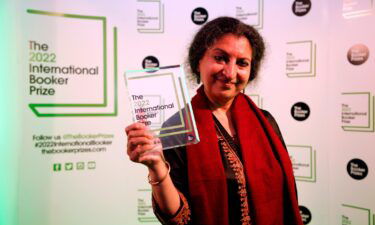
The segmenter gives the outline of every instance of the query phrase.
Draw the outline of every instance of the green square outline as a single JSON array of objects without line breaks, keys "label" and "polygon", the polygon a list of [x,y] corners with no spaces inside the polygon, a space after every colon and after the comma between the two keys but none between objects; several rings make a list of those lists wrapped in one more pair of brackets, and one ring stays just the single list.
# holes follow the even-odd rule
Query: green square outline
[{"label": "green square outline", "polygon": [[309,148],[310,158],[310,176],[295,176],[296,181],[299,181],[316,183],[317,178],[316,169],[316,150],[313,150],[312,146],[304,145],[287,145],[287,149],[288,147],[307,148]]},{"label": "green square outline", "polygon": [[259,94],[247,94],[251,99],[251,95],[252,96],[258,97],[258,107],[262,109],[263,107],[263,100],[260,96]]},{"label": "green square outline", "polygon": [[[310,43],[310,57],[311,61],[310,66],[310,71],[308,72],[302,72],[286,73],[287,77],[290,78],[310,77],[316,77],[316,50],[317,48],[315,43],[314,45],[312,40],[306,40],[304,41],[300,41],[288,42],[285,44],[295,44],[306,43]],[[313,59],[313,63],[312,61]],[[293,75],[294,74],[296,75]]]},{"label": "green square outline", "polygon": [[[155,217],[157,216],[151,217],[141,217],[137,216],[139,217],[137,218],[139,222],[143,223],[148,222],[159,222],[157,218]],[[139,189],[136,191],[141,192],[151,192],[151,189]]]},{"label": "green square outline", "polygon": [[[182,81],[180,77],[178,78],[181,90],[182,96],[186,111],[187,122],[188,128],[184,130],[158,135],[158,137],[166,137],[178,134],[184,134],[193,131],[194,126],[191,118],[190,115],[194,115],[191,113],[192,109],[190,108],[190,104],[187,103],[186,99],[184,94]],[[195,127],[194,132],[195,134],[199,134],[198,133]],[[199,137],[198,135],[198,139],[196,135],[196,140],[199,141]],[[175,147],[181,146],[185,146],[183,145],[176,145]]]},{"label": "green square outline", "polygon": [[161,0],[137,0],[137,2],[154,2],[159,3],[159,28],[157,29],[152,29],[154,28],[148,29],[143,29],[137,28],[137,31],[140,33],[164,33],[164,4],[161,3]]},{"label": "green square outline", "polygon": [[258,23],[256,24],[250,24],[250,23],[248,24],[259,30],[261,30],[263,28],[264,14],[264,0],[258,0],[258,14],[257,19]]},{"label": "green square outline", "polygon": [[[182,79],[180,77],[178,78],[181,91],[184,104],[186,113],[187,121],[187,125],[190,127],[187,129],[182,131],[174,132],[173,134],[187,133],[192,131],[192,127],[191,126],[193,125],[192,118],[191,119],[190,115],[193,115],[192,110],[187,102],[184,94],[183,87]],[[197,133],[196,129],[195,132],[196,133]]]},{"label": "green square outline", "polygon": [[[343,92],[342,95],[354,95],[358,94],[368,95],[368,123],[367,127],[361,126],[341,126],[344,131],[355,132],[374,132],[375,130],[375,96],[373,96],[372,108],[371,107],[371,92]],[[372,130],[363,130],[371,127],[371,123],[373,125],[373,126]],[[372,119],[372,123],[371,122],[371,118]]]},{"label": "green square outline", "polygon": [[102,21],[103,35],[103,99],[103,103],[98,103],[94,104],[88,103],[79,104],[73,103],[61,103],[63,104],[55,103],[30,103],[29,107],[34,113],[38,117],[72,117],[77,116],[81,117],[90,116],[117,116],[118,111],[117,98],[118,100],[117,91],[117,73],[118,75],[117,66],[117,27],[113,27],[114,41],[114,104],[114,113],[39,113],[36,107],[44,107],[48,108],[61,107],[65,108],[78,107],[90,108],[93,107],[106,107],[108,102],[107,99],[108,98],[107,93],[107,30],[106,17],[98,16],[92,16],[72,14],[58,13],[54,12],[31,9],[27,9],[26,12],[32,14],[40,15],[61,17],[78,19],[82,19],[97,20]]},{"label": "green square outline", "polygon": [[371,210],[366,208],[355,206],[347,204],[342,204],[343,207],[351,208],[353,209],[357,209],[365,211],[369,212],[368,213],[368,225],[371,225]]},{"label": "green square outline", "polygon": [[[182,134],[191,132],[192,131],[192,127],[193,123],[190,116],[191,112],[191,108],[190,108],[188,103],[186,101],[183,89],[182,81],[180,77],[178,78],[181,90],[181,92],[182,96],[186,111],[187,122],[188,128],[184,130],[168,133],[163,134],[159,134],[158,137],[166,137],[178,134]],[[172,129],[169,127],[165,129]],[[195,133],[197,133],[196,129],[195,128]],[[199,140],[199,139],[200,138],[196,139]],[[180,112],[181,114],[181,109]],[[174,146],[177,147],[179,146]]]},{"label": "green square outline", "polygon": [[255,28],[259,30],[262,29],[263,29],[264,15],[264,0],[258,0],[258,24],[251,25]]}]

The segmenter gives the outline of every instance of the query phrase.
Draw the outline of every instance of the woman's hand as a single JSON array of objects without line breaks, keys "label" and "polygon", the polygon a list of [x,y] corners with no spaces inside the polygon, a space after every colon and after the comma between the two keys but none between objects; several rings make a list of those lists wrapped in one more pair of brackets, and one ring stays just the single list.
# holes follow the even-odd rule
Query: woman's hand
[{"label": "woman's hand", "polygon": [[169,175],[169,171],[168,164],[165,162],[161,143],[159,138],[154,137],[151,131],[142,123],[134,123],[125,128],[128,139],[127,148],[127,153],[131,161],[144,164],[148,167],[149,173],[149,182],[152,186],[152,193],[161,211],[165,214],[170,216],[175,215],[180,207],[180,197]]},{"label": "woman's hand", "polygon": [[127,144],[127,153],[131,161],[144,164],[151,169],[153,169],[158,165],[164,164],[164,158],[162,150],[162,146],[160,142],[159,138],[154,137],[153,133],[149,129],[149,128],[142,123],[134,123],[130,125],[125,129],[128,139]]}]

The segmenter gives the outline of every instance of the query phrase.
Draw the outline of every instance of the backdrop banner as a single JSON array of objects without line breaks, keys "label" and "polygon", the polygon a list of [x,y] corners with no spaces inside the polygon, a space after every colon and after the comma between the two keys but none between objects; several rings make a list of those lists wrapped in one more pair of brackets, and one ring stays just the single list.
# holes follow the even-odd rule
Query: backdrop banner
[{"label": "backdrop banner", "polygon": [[[0,175],[2,182],[0,190],[0,225],[112,225],[159,224],[152,211],[150,186],[147,182],[147,168],[143,165],[132,163],[127,157],[125,127],[133,122],[133,110],[123,75],[126,71],[174,65],[183,65],[186,61],[188,47],[194,35],[203,24],[219,16],[233,16],[257,28],[264,37],[266,44],[266,56],[261,68],[259,78],[248,85],[245,91],[259,107],[268,110],[276,118],[286,142],[297,182],[300,211],[305,224],[318,225],[375,225],[375,152],[375,63],[372,51],[375,51],[375,7],[372,0],[336,0],[330,1],[286,0],[275,2],[260,0],[177,1],[173,0],[67,0],[63,1],[51,0],[3,0],[0,4],[2,34],[1,41],[2,124],[0,160]],[[174,84],[160,78],[150,82],[167,96]],[[154,98],[152,100],[182,108],[189,104],[180,99]],[[198,85],[188,76],[188,95],[193,96]],[[140,93],[149,90],[146,84],[138,84]]]}]

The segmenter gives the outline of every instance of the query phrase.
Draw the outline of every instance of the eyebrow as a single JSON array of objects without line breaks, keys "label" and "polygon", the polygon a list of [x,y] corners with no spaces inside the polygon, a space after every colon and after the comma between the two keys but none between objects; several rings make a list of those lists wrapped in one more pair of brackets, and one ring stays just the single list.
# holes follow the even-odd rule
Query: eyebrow
[{"label": "eyebrow", "polygon": [[[212,51],[218,51],[225,54],[225,55],[229,55],[226,51],[220,48],[214,48],[216,49],[212,49]],[[251,61],[251,58],[245,57],[239,59],[245,59]]]}]

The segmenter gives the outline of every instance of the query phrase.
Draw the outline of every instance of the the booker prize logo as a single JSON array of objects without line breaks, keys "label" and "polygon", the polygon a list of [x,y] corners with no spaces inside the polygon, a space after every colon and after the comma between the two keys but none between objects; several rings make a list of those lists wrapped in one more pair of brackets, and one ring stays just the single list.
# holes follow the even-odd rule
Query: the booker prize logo
[{"label": "the booker prize logo", "polygon": [[254,0],[250,1],[224,1],[226,2],[224,6],[227,10],[230,16],[233,16],[238,19],[245,23],[250,25],[257,29],[262,29],[263,27],[263,20],[264,10],[263,8],[264,4],[264,0]]},{"label": "the booker prize logo", "polygon": [[317,67],[316,63],[317,45],[311,40],[298,40],[296,41],[290,41],[286,43],[286,65],[285,63],[286,74],[289,78],[302,77],[316,77],[316,67]]},{"label": "the booker prize logo", "polygon": [[354,45],[348,50],[347,54],[347,58],[350,63],[354,65],[360,65],[366,62],[369,57],[369,50],[367,46],[363,44],[355,44],[357,45]]},{"label": "the booker prize logo", "polygon": [[342,94],[342,99],[341,104],[342,108],[341,117],[342,128],[344,131],[365,132],[374,132],[375,116],[374,112],[375,110],[375,97],[369,92],[347,92]]},{"label": "the booker prize logo", "polygon": [[208,12],[205,8],[199,7],[195,9],[192,12],[191,16],[192,22],[198,25],[201,25],[205,23],[208,19],[209,15],[208,16]]},{"label": "the booker prize logo", "polygon": [[314,151],[312,146],[304,145],[289,145],[288,143],[287,147],[290,159],[291,159],[294,175],[296,180],[299,181],[312,182],[316,182],[316,153],[315,149]]},{"label": "the booker prize logo", "polygon": [[137,28],[138,32],[143,33],[163,33],[164,31],[164,4],[160,1],[162,0],[151,0],[153,1],[145,0],[137,0]]},{"label": "the booker prize logo", "polygon": [[[369,208],[364,208],[366,207],[350,204],[342,204],[341,213],[341,224],[344,225],[370,225],[371,223],[371,216],[372,210]],[[375,219],[375,215],[373,215],[373,222]]]},{"label": "the booker prize logo", "polygon": [[144,58],[142,62],[142,66],[144,69],[153,68],[157,68],[161,65],[159,65],[159,60],[154,56],[148,56]]},{"label": "the booker prize logo", "polygon": [[309,117],[310,113],[310,109],[308,105],[306,103],[302,102],[298,102],[294,104],[291,109],[291,114],[294,119],[298,121],[302,121],[306,120]]},{"label": "the booker prize logo", "polygon": [[[63,12],[46,11],[31,9],[27,9],[25,14],[28,23],[22,45],[27,47],[24,53],[30,56],[23,64],[27,69],[24,77],[28,79],[27,83],[31,86],[27,90],[29,107],[36,117],[74,117],[78,116],[91,117],[116,116],[117,98],[116,100],[117,90],[112,91],[115,87],[116,73],[110,71],[106,65],[116,65],[117,57],[116,51],[117,47],[117,28],[109,29],[107,18],[102,16],[67,14]],[[54,33],[46,32],[46,27],[54,27]],[[114,54],[113,59],[109,60],[106,56]],[[86,84],[90,84],[88,88],[82,89]],[[56,39],[55,33],[58,33],[60,38]],[[74,38],[66,38],[71,36],[74,31]],[[113,33],[113,38],[106,38]],[[89,49],[88,52],[82,49]],[[76,29],[80,27],[85,29]]]},{"label": "the booker prize logo", "polygon": [[158,222],[158,221],[154,214],[153,215],[151,198],[149,197],[151,193],[151,189],[138,189],[137,202],[138,221],[141,223],[154,223]]},{"label": "the booker prize logo", "polygon": [[311,222],[312,216],[311,212],[310,211],[307,207],[301,205],[300,204],[299,209],[303,223],[304,224],[309,224]]},{"label": "the booker prize logo", "polygon": [[367,165],[363,160],[356,158],[351,160],[350,160],[347,165],[347,171],[350,177],[356,180],[360,180],[365,179],[368,174],[368,170],[369,172]]},{"label": "the booker prize logo", "polygon": [[311,1],[309,0],[296,0],[293,2],[292,9],[293,13],[297,16],[303,16],[309,13],[309,12],[311,8]]}]

